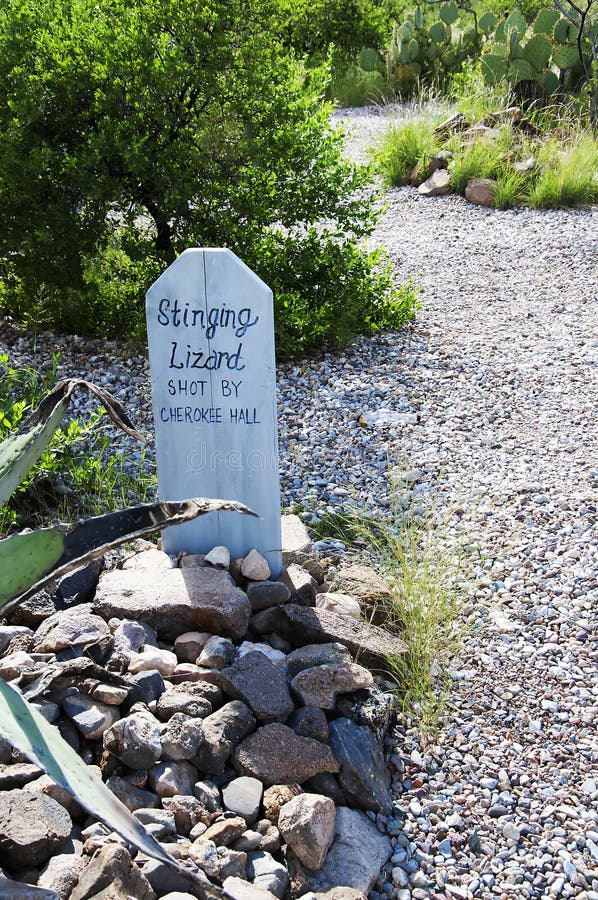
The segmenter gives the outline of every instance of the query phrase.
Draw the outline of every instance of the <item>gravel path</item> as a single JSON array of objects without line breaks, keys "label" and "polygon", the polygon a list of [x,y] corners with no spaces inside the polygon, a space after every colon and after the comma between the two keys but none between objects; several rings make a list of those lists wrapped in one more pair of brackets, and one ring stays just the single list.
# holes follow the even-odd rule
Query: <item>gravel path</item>
[{"label": "gravel path", "polygon": [[[452,710],[435,744],[421,747],[415,727],[397,733],[395,790],[402,815],[386,824],[392,833],[402,824],[394,856],[373,898],[534,898],[575,897],[598,900],[598,669],[597,662],[598,552],[595,531],[597,491],[598,320],[596,309],[598,210],[537,212],[528,210],[501,212],[473,207],[458,197],[423,199],[413,188],[389,191],[388,208],[374,239],[386,245],[400,280],[415,275],[423,289],[421,310],[414,330],[356,342],[342,354],[282,369],[279,376],[282,480],[284,505],[302,504],[308,519],[350,502],[372,509],[388,507],[388,473],[395,466],[408,471],[417,505],[431,503],[450,517],[449,538],[477,547],[479,564],[464,611],[464,647],[454,663]],[[52,349],[63,350],[63,371],[103,379],[149,430],[146,359],[112,346],[52,338]],[[357,156],[388,123],[389,115],[341,113],[355,131],[348,146]],[[31,360],[30,337],[10,338],[14,361]],[[37,364],[50,348],[42,338]]]}]

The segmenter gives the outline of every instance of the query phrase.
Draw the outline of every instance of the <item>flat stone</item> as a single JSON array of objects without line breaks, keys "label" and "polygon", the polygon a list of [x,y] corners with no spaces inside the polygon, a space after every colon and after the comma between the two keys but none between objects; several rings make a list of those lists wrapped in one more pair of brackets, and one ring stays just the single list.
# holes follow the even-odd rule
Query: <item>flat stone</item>
[{"label": "flat stone", "polygon": [[418,187],[418,191],[421,195],[431,197],[447,195],[451,191],[450,180],[451,180],[450,173],[445,169],[438,169],[424,182]]},{"label": "flat stone", "polygon": [[343,593],[329,591],[324,593],[317,593],[315,603],[317,608],[328,610],[342,616],[348,616],[352,618],[358,619],[363,615],[359,601],[355,598]]},{"label": "flat stone", "polygon": [[[88,900],[99,895],[108,898],[132,897],[155,900],[156,895],[150,884],[133,861],[129,852],[124,846],[116,843],[107,843],[97,851],[79,877],[78,882],[70,896],[70,900]],[[109,889],[109,893],[103,894]]]},{"label": "flat stone", "polygon": [[37,628],[46,620],[57,613],[58,606],[54,597],[48,590],[42,590],[31,597],[22,602],[14,609],[10,615],[10,621],[13,626],[27,626],[33,629]]},{"label": "flat stone", "polygon": [[26,784],[33,781],[43,774],[41,769],[37,765],[28,763],[17,763],[19,764],[0,765],[0,791],[10,790],[23,787]]},{"label": "flat stone", "polygon": [[291,652],[287,657],[287,669],[290,679],[294,678],[301,671],[325,665],[348,664],[352,662],[350,654],[343,644],[335,643],[316,643],[303,646]]},{"label": "flat stone", "polygon": [[66,607],[88,603],[92,600],[100,575],[104,568],[104,558],[97,558],[65,575],[59,580],[56,592],[61,603]]},{"label": "flat stone", "polygon": [[131,657],[128,668],[129,672],[135,674],[141,671],[157,670],[162,676],[167,677],[175,671],[178,661],[176,656],[173,652],[160,648],[146,647],[143,651]]},{"label": "flat stone", "polygon": [[203,720],[202,741],[194,758],[194,762],[200,772],[217,775],[223,772],[234,748],[254,727],[256,721],[250,710],[243,702],[234,700],[226,704]]},{"label": "flat stone", "polygon": [[65,713],[74,723],[81,734],[87,739],[97,739],[102,737],[105,731],[117,722],[120,717],[119,708],[102,703],[85,694],[73,694],[64,699],[63,706]]},{"label": "flat stone", "polygon": [[306,527],[302,520],[296,514],[290,514],[281,516],[281,530],[283,561],[283,566],[286,568],[294,562],[300,562],[299,556],[307,555],[314,555],[315,553],[312,542]]},{"label": "flat stone", "polygon": [[335,806],[332,800],[317,794],[303,793],[293,798],[281,808],[278,820],[278,827],[284,839],[302,863],[310,869],[319,869],[322,865],[334,839],[336,813]]},{"label": "flat stone", "polygon": [[204,667],[220,669],[231,663],[235,652],[233,642],[228,638],[221,637],[216,635],[210,637],[202,649],[200,654],[197,660],[197,664]]},{"label": "flat stone", "polygon": [[383,629],[365,622],[346,618],[326,610],[311,608],[292,604],[288,604],[270,611],[278,614],[277,627],[273,629],[296,645],[315,643],[337,642],[343,644],[353,656],[358,657],[361,663],[375,670],[388,669],[388,658],[406,653],[406,646],[402,640]]},{"label": "flat stone", "polygon": [[387,814],[392,810],[391,776],[385,762],[381,746],[372,732],[349,719],[341,717],[330,723],[330,745],[335,757],[340,764],[339,781],[343,790],[352,804],[362,809],[372,810]]},{"label": "flat stone", "polygon": [[93,689],[90,695],[94,699],[112,706],[119,706],[125,702],[129,696],[130,692],[130,688],[121,687],[114,685],[97,684]]},{"label": "flat stone", "polygon": [[30,654],[22,650],[18,650],[4,656],[0,661],[0,678],[8,682],[18,678],[22,674],[26,672],[31,673],[36,672],[37,666],[36,662]]},{"label": "flat stone", "polygon": [[40,888],[27,884],[9,879],[0,875],[0,900],[60,900],[60,895],[53,890]]},{"label": "flat stone", "polygon": [[233,900],[272,900],[276,895],[264,889],[251,884],[243,879],[236,877],[230,876],[223,881],[223,887],[229,897]]},{"label": "flat stone", "polygon": [[330,591],[348,595],[368,604],[392,600],[392,593],[386,581],[372,567],[360,564],[353,564],[339,570],[330,585]]},{"label": "flat stone", "polygon": [[180,712],[195,718],[204,718],[212,712],[212,701],[217,704],[221,698],[221,691],[217,686],[203,682],[184,682],[165,691],[159,697],[156,708],[156,714],[160,721],[165,722],[175,714]]},{"label": "flat stone", "polygon": [[126,780],[117,776],[113,776],[107,779],[106,785],[125,806],[132,812],[141,808],[159,808],[160,802],[156,794],[138,787]]},{"label": "flat stone", "polygon": [[320,665],[300,671],[292,680],[291,687],[305,706],[315,706],[328,710],[334,709],[338,693],[348,693],[363,688],[369,688],[374,684],[373,677],[367,669],[354,663],[350,662]]},{"label": "flat stone", "polygon": [[236,586],[228,573],[219,569],[199,568],[167,569],[160,571],[113,570],[100,579],[94,602],[94,610],[105,619],[113,617],[130,618],[149,624],[161,638],[172,640],[188,631],[206,631],[239,640],[245,635],[251,610],[246,594]]},{"label": "flat stone", "polygon": [[222,675],[227,685],[226,691],[236,699],[241,700],[249,706],[258,720],[263,722],[284,721],[295,708],[289,692],[285,673],[262,654],[258,652],[253,652],[237,659],[233,666],[222,669]]},{"label": "flat stone", "polygon": [[161,747],[161,756],[164,761],[189,760],[194,757],[203,738],[202,725],[202,720],[182,713],[175,713],[162,728],[160,737]]},{"label": "flat stone", "polygon": [[291,592],[293,603],[312,607],[315,603],[318,585],[317,581],[310,572],[303,567],[296,564],[291,564],[282,574],[278,580],[289,588]]},{"label": "flat stone", "polygon": [[42,865],[63,845],[71,833],[72,825],[70,816],[63,806],[45,794],[16,789],[0,792],[0,853],[3,863],[10,861],[11,868]]},{"label": "flat stone", "polygon": [[189,761],[176,761],[159,763],[150,769],[148,775],[148,781],[151,788],[160,798],[178,795],[192,795],[194,786],[198,778],[198,771]]},{"label": "flat stone", "polygon": [[272,723],[259,728],[254,734],[244,739],[234,752],[234,765],[243,773],[257,778],[267,785],[295,783],[299,784],[319,772],[335,772],[339,770],[339,765],[328,746],[309,738],[304,738],[295,734],[291,728],[279,723]]},{"label": "flat stone", "polygon": [[253,612],[279,605],[288,602],[291,597],[291,591],[288,585],[280,581],[275,582],[267,581],[251,582],[247,588],[247,594]]},{"label": "flat stone", "polygon": [[103,739],[103,747],[131,769],[147,769],[152,767],[161,756],[160,722],[148,711],[135,713],[121,719],[104,732]]},{"label": "flat stone", "polygon": [[46,796],[50,797],[64,807],[72,818],[84,817],[84,810],[70,792],[60,785],[49,776],[44,774],[35,780],[27,783],[23,789],[27,791],[42,793]]},{"label": "flat stone", "polygon": [[79,648],[81,651],[87,647],[97,644],[101,649],[101,656],[106,656],[113,646],[113,639],[107,624],[99,615],[94,615],[91,603],[57,612],[45,620],[36,631],[34,637],[34,648],[36,652],[45,652],[56,653],[65,649]]},{"label": "flat stone", "polygon": [[269,885],[268,889],[277,897],[281,898],[285,896],[289,881],[288,873],[286,867],[266,851],[259,850],[247,853],[247,873],[257,886],[264,885]]},{"label": "flat stone", "polygon": [[246,829],[246,823],[244,818],[239,816],[237,817],[226,818],[211,824],[202,836],[203,839],[212,841],[218,846],[229,846],[241,836]]},{"label": "flat stone", "polygon": [[263,793],[263,785],[258,779],[246,776],[241,776],[232,780],[223,790],[223,802],[227,809],[243,817],[246,825],[252,824],[257,820]]},{"label": "flat stone", "polygon": [[392,853],[392,845],[389,837],[380,833],[376,827],[363,812],[345,807],[341,807],[336,809],[335,839],[321,869],[310,876],[309,885],[315,892],[329,888],[349,887],[368,895],[377,879],[382,868]]},{"label": "flat stone", "polygon": [[494,200],[494,193],[497,183],[495,180],[486,178],[476,178],[468,180],[465,190],[465,198],[471,203],[485,207],[489,207],[493,206]]},{"label": "flat stone", "polygon": [[260,552],[253,548],[244,558],[242,562],[240,571],[244,578],[253,581],[262,581],[266,580],[270,577],[271,573],[270,567],[267,561]]},{"label": "flat stone", "polygon": [[11,624],[9,625],[0,625],[0,653],[4,653],[12,640],[16,637],[28,637],[33,638],[34,632],[29,626]]}]

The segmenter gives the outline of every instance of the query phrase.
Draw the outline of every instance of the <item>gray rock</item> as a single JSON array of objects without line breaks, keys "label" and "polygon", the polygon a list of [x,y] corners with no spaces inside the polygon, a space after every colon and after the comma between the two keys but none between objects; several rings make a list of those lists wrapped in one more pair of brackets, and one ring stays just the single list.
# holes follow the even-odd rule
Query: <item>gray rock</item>
[{"label": "gray rock", "polygon": [[227,818],[223,818],[209,826],[202,836],[202,840],[209,840],[214,842],[218,846],[228,846],[234,843],[244,832],[246,828],[246,822],[242,817],[238,816]]},{"label": "gray rock", "polygon": [[345,886],[369,894],[382,868],[391,855],[392,849],[390,838],[380,833],[376,827],[363,812],[342,807],[336,810],[335,839],[322,867],[318,872],[312,874],[309,879],[309,886],[316,892],[328,888]]},{"label": "gray rock", "polygon": [[422,195],[432,197],[443,196],[450,193],[451,188],[450,183],[451,179],[450,174],[447,169],[438,169],[424,182],[418,188],[418,192]]},{"label": "gray rock", "polygon": [[0,791],[10,790],[22,787],[28,783],[33,781],[43,774],[41,769],[37,765],[26,763],[13,764],[0,766]]},{"label": "gray rock", "polygon": [[224,569],[228,569],[231,560],[229,548],[222,546],[216,546],[205,555],[204,561],[215,567],[219,567]]},{"label": "gray rock", "polygon": [[195,663],[205,645],[212,636],[209,632],[203,632],[192,631],[183,633],[177,637],[174,643],[174,651],[181,662]]},{"label": "gray rock", "polygon": [[260,552],[253,548],[243,559],[240,570],[243,577],[252,581],[263,581],[269,578],[271,574],[271,570],[267,561]]},{"label": "gray rock", "polygon": [[34,632],[30,627],[23,625],[17,625],[12,624],[8,625],[0,625],[0,654],[5,652],[13,638],[22,637],[28,637],[33,638]]},{"label": "gray rock", "polygon": [[37,652],[47,652],[56,653],[65,649],[82,651],[86,648],[93,646],[98,648],[98,652],[94,659],[106,658],[113,645],[113,639],[107,624],[99,615],[94,615],[91,604],[85,604],[70,609],[57,612],[52,615],[41,624],[34,635],[34,647]]},{"label": "gray rock", "polygon": [[232,752],[239,742],[254,728],[256,720],[247,706],[240,701],[231,701],[203,720],[202,741],[193,760],[200,772],[217,775],[223,772]]},{"label": "gray rock", "polygon": [[264,726],[241,742],[234,753],[234,765],[243,773],[257,778],[267,785],[296,783],[300,784],[318,772],[337,772],[339,766],[329,747],[315,740],[298,736],[288,727],[279,723],[273,723]]},{"label": "gray rock", "polygon": [[84,858],[76,852],[59,854],[51,857],[46,865],[42,870],[37,881],[38,888],[54,891],[61,897],[69,897],[77,882],[80,874],[86,865]]},{"label": "gray rock", "polygon": [[388,657],[399,656],[406,652],[405,644],[400,638],[374,625],[340,616],[327,610],[306,607],[292,604],[266,611],[277,614],[276,626],[270,629],[276,631],[296,645],[302,645],[308,643],[327,643],[333,641],[343,644],[352,655],[359,657],[361,663],[376,670],[388,668]]},{"label": "gray rock", "polygon": [[26,792],[16,789],[0,792],[0,858],[3,864],[10,863],[10,869],[27,866],[38,866],[44,864],[52,854],[59,850],[71,833],[72,824],[70,816],[63,806],[51,798],[41,793]]},{"label": "gray rock", "polygon": [[107,619],[114,616],[133,619],[148,623],[162,639],[173,639],[188,631],[206,631],[239,640],[245,635],[251,610],[246,594],[236,586],[227,572],[217,569],[195,567],[186,569],[142,570],[113,570],[100,579],[94,601],[96,613]]},{"label": "gray rock", "polygon": [[354,663],[350,662],[322,665],[303,670],[294,677],[290,686],[300,699],[304,705],[315,706],[328,710],[334,709],[338,693],[349,693],[359,689],[372,687],[374,683],[371,673],[365,668]]},{"label": "gray rock", "polygon": [[334,839],[336,813],[333,801],[317,794],[303,793],[293,798],[281,808],[278,820],[278,827],[284,839],[304,866],[312,870],[319,869],[322,865]]},{"label": "gray rock", "polygon": [[43,622],[58,612],[58,606],[53,595],[47,590],[42,590],[20,603],[18,607],[10,614],[10,621],[13,626],[22,626],[34,629],[38,628]]},{"label": "gray rock", "polygon": [[281,898],[285,895],[289,881],[287,869],[269,853],[264,851],[253,851],[247,854],[247,869],[248,877],[259,887],[264,887],[277,897]]},{"label": "gray rock", "polygon": [[103,747],[131,769],[147,769],[152,767],[161,756],[162,751],[160,733],[160,724],[150,711],[135,713],[118,721],[103,733]]},{"label": "gray rock", "polygon": [[70,792],[60,785],[49,776],[45,774],[35,780],[28,782],[22,790],[40,793],[50,797],[64,807],[72,818],[79,818],[85,815],[84,810]]},{"label": "gray rock", "polygon": [[223,885],[224,889],[229,897],[233,900],[272,900],[276,895],[260,887],[255,886],[241,878],[230,876],[224,880]]},{"label": "gray rock", "polygon": [[98,558],[63,576],[58,583],[57,596],[62,605],[66,607],[89,603],[92,599],[99,580],[100,575],[104,567],[104,558]]},{"label": "gray rock", "polygon": [[214,685],[203,682],[185,682],[164,691],[159,697],[156,708],[156,715],[163,722],[167,721],[176,713],[183,713],[195,718],[204,718],[212,713],[212,701],[217,704],[221,698],[221,691]]},{"label": "gray rock", "polygon": [[358,600],[348,595],[336,592],[317,593],[315,604],[317,608],[328,610],[339,615],[346,616],[357,619],[361,618],[362,612],[361,606]]},{"label": "gray rock", "polygon": [[349,719],[341,717],[330,723],[330,745],[337,760],[340,764],[339,781],[350,802],[359,808],[377,811],[388,814],[392,809],[391,777],[383,756],[382,747],[372,732]]},{"label": "gray rock", "polygon": [[247,853],[236,851],[224,846],[217,847],[213,841],[201,837],[192,843],[189,849],[189,857],[199,868],[203,870],[210,879],[214,879],[221,882],[228,877],[245,877],[246,873]]},{"label": "gray rock", "polygon": [[314,606],[319,582],[304,568],[296,564],[291,564],[282,574],[278,580],[289,588],[291,592],[293,603],[308,606]]},{"label": "gray rock", "polygon": [[119,720],[120,715],[118,707],[111,706],[95,700],[87,695],[78,693],[70,695],[64,699],[63,704],[64,712],[74,723],[81,734],[87,739],[97,739],[102,737],[104,733]]},{"label": "gray rock", "polygon": [[125,706],[125,710],[137,702],[141,702],[148,704],[159,699],[165,688],[165,683],[163,678],[159,671],[143,671],[128,677],[132,690]]},{"label": "gray rock", "polygon": [[162,758],[166,761],[192,759],[195,755],[202,740],[202,719],[188,716],[183,713],[175,713],[163,727],[160,738],[162,749]]},{"label": "gray rock", "polygon": [[251,605],[252,611],[255,612],[285,603],[289,601],[291,597],[291,591],[288,585],[281,582],[262,581],[250,583],[247,588],[247,595]]},{"label": "gray rock", "polygon": [[183,761],[158,763],[148,772],[148,779],[150,787],[160,798],[169,797],[180,794],[185,795],[192,795],[194,787],[198,777],[197,769],[188,761]]},{"label": "gray rock", "polygon": [[207,826],[210,820],[210,814],[207,807],[199,800],[195,796],[179,795],[171,797],[166,797],[162,798],[162,804],[163,808],[174,816],[177,832],[186,837],[198,823],[203,823]]},{"label": "gray rock", "polygon": [[227,692],[236,699],[244,701],[251,709],[257,719],[263,722],[284,721],[293,710],[294,705],[289,692],[285,673],[262,654],[258,652],[251,652],[237,659],[233,665],[222,670],[222,675],[227,685]]},{"label": "gray rock", "polygon": [[347,799],[338,782],[338,778],[329,773],[321,773],[312,777],[305,782],[303,786],[306,791],[321,794],[332,799],[337,807],[347,805]]},{"label": "gray rock", "polygon": [[211,812],[222,812],[221,798],[219,789],[215,783],[209,780],[205,780],[196,782],[193,792],[194,796]]},{"label": "gray rock", "polygon": [[198,892],[198,887],[191,878],[159,861],[154,859],[148,859],[143,861],[140,871],[147,880],[158,897],[170,896],[174,893],[192,899],[203,895]]},{"label": "gray rock", "polygon": [[60,895],[53,890],[35,887],[35,886],[16,881],[0,876],[0,900],[60,900]]},{"label": "gray rock", "polygon": [[244,818],[246,824],[252,824],[257,820],[263,792],[263,786],[260,780],[250,777],[242,776],[232,780],[223,790],[223,801],[226,808],[232,812],[236,813]]},{"label": "gray rock", "polygon": [[106,785],[125,806],[132,812],[140,808],[159,808],[160,802],[156,794],[138,787],[125,779],[115,776],[113,776],[107,779]]},{"label": "gray rock", "polygon": [[143,808],[135,811],[134,815],[136,819],[144,825],[157,840],[164,841],[173,838],[176,834],[176,825],[175,818],[173,814],[163,809],[153,808]]},{"label": "gray rock", "polygon": [[217,636],[211,636],[202,649],[197,661],[197,665],[209,668],[221,669],[226,665],[230,664],[234,656],[234,645],[230,639]]},{"label": "gray rock", "polygon": [[307,706],[298,709],[292,714],[287,723],[298,735],[315,739],[323,743],[328,743],[329,739],[329,728],[327,719],[325,714],[321,708],[313,706]]},{"label": "gray rock", "polygon": [[119,844],[107,843],[97,851],[81,874],[78,882],[70,896],[70,900],[88,900],[99,895],[107,898],[128,897],[143,898],[143,900],[155,900],[156,895],[150,884],[134,863],[127,849]]},{"label": "gray rock", "polygon": [[287,670],[290,678],[294,678],[298,673],[306,669],[310,669],[316,666],[351,663],[351,657],[345,646],[339,643],[316,643],[303,646],[291,652],[287,658]]}]

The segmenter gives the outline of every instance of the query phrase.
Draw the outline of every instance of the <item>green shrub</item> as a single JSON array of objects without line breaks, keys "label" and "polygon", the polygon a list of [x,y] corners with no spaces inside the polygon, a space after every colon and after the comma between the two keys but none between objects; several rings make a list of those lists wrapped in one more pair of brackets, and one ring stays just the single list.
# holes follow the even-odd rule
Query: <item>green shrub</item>
[{"label": "green shrub", "polygon": [[365,46],[382,47],[389,24],[389,10],[382,5],[371,0],[276,0],[275,26],[286,44],[300,54],[325,56],[330,45],[351,55]]},{"label": "green shrub", "polygon": [[[292,278],[293,254],[304,255],[302,234],[322,221],[343,238],[342,254],[325,237],[317,249],[318,264],[304,269],[304,280],[293,287],[298,301],[311,309],[314,297],[325,297],[327,327],[320,332],[335,341],[335,321],[344,321],[340,298],[333,309],[335,284],[349,281],[355,305],[376,320],[384,300],[374,292],[379,283],[375,259],[360,249],[362,238],[371,232],[376,218],[375,202],[365,190],[370,173],[345,159],[342,136],[330,128],[329,109],[320,103],[329,73],[325,65],[308,71],[281,47],[277,36],[262,24],[276,13],[271,0],[207,0],[198,6],[193,0],[121,0],[99,5],[93,0],[8,0],[0,9],[0,91],[8,100],[0,109],[0,193],[4,225],[0,235],[0,304],[14,314],[79,332],[144,336],[143,293],[160,271],[188,246],[227,246],[255,268],[272,287]],[[274,230],[285,234],[285,252],[258,256]]]},{"label": "green shrub", "polygon": [[332,70],[331,78],[326,92],[328,97],[344,107],[359,107],[374,102],[383,102],[390,97],[390,89],[382,74],[378,71],[364,71],[356,62],[349,62],[338,60]]}]

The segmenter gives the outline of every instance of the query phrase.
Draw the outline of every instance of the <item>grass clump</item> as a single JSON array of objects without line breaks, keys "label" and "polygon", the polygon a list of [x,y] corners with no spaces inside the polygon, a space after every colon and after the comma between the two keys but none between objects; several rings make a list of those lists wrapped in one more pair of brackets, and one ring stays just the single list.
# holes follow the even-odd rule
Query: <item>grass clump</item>
[{"label": "grass clump", "polygon": [[428,518],[420,519],[398,501],[389,520],[380,522],[358,512],[335,515],[317,526],[318,535],[339,538],[360,552],[387,579],[393,598],[378,610],[387,618],[386,627],[398,632],[408,647],[405,653],[388,659],[388,666],[395,684],[396,694],[404,714],[417,715],[422,733],[434,733],[444,709],[450,684],[449,664],[458,649],[460,625],[457,620],[460,597],[460,562],[458,555],[444,545],[441,526],[435,525]]},{"label": "grass clump", "polygon": [[439,121],[438,117],[419,116],[391,127],[384,136],[379,146],[373,153],[374,160],[378,170],[388,185],[399,186],[405,184],[409,175],[419,162],[423,169],[440,148],[439,144],[434,134],[434,130]]},{"label": "grass clump", "polygon": [[539,174],[530,185],[527,196],[529,205],[538,208],[566,207],[587,205],[598,202],[598,143],[591,134],[582,132],[571,137],[564,147],[559,145],[554,139],[546,143],[538,154]]},{"label": "grass clump", "polygon": [[[39,527],[57,520],[72,520],[81,516],[102,514],[109,509],[154,499],[156,480],[155,474],[148,470],[144,452],[138,450],[136,443],[129,448],[126,437],[123,451],[114,451],[114,439],[98,430],[105,414],[101,407],[83,421],[76,418],[66,419],[36,464],[4,507],[0,508],[0,536],[27,527]],[[25,422],[44,394],[58,382],[59,356],[55,355],[49,368],[40,373],[30,366],[13,367],[7,353],[0,353],[0,441]]]}]

